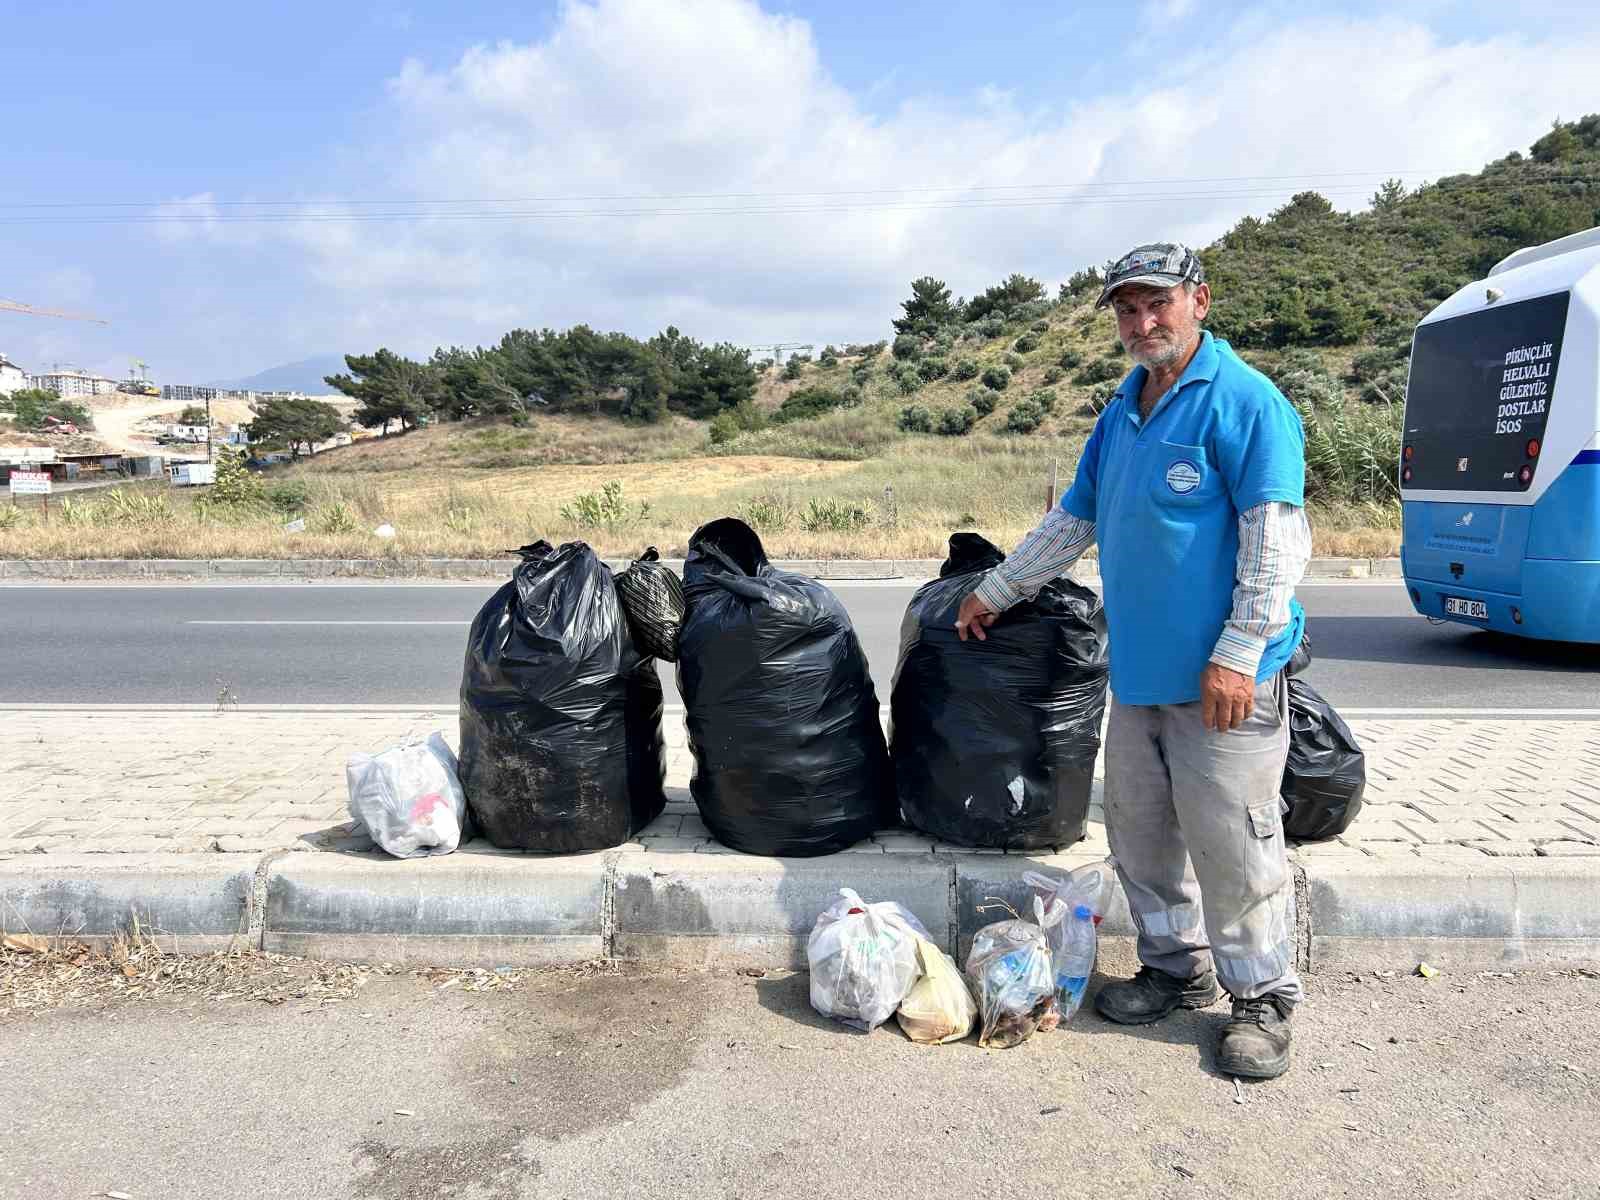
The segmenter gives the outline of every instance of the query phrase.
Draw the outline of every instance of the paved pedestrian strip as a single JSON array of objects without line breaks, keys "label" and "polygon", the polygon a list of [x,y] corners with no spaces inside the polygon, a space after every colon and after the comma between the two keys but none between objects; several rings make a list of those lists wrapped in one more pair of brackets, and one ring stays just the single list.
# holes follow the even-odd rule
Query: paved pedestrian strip
[{"label": "paved pedestrian strip", "polygon": [[[354,751],[374,752],[439,729],[454,746],[458,716],[453,706],[253,710],[229,706],[222,709],[91,707],[0,711],[0,853],[246,853],[357,849],[371,844],[353,831],[346,807],[345,760]],[[1519,719],[1500,715],[1488,718],[1350,718],[1367,758],[1366,806],[1346,836],[1298,849],[1300,856],[1349,855],[1471,861],[1479,857],[1594,857],[1600,870],[1600,715]],[[666,812],[625,847],[632,851],[725,852],[710,838],[687,791],[692,765],[681,712],[669,711],[664,722],[669,800]],[[959,850],[901,828],[882,831],[846,853],[917,854]],[[1097,780],[1088,841],[1071,848],[1080,854],[1106,851]]]}]

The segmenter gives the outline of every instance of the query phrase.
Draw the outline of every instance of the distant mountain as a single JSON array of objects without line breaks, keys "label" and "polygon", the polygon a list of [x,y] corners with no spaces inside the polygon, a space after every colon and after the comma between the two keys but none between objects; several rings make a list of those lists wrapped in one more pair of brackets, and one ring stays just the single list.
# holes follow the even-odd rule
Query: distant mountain
[{"label": "distant mountain", "polygon": [[264,391],[299,391],[311,394],[327,394],[333,391],[323,380],[326,375],[346,372],[346,365],[342,355],[326,354],[268,368],[249,377],[227,380],[212,381],[207,386]]}]

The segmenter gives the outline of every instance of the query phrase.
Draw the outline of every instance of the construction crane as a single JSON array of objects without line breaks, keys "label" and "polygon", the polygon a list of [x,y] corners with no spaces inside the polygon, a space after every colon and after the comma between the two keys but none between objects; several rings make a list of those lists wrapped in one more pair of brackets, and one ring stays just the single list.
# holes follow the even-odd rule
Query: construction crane
[{"label": "construction crane", "polygon": [[110,324],[106,320],[90,315],[55,310],[43,309],[12,300],[0,299],[0,311],[12,312],[43,317],[84,320],[103,325]]},{"label": "construction crane", "polygon": [[151,396],[160,396],[160,391],[150,379],[148,372],[148,363],[143,360],[132,360],[127,384],[123,390],[132,394]]},{"label": "construction crane", "polygon": [[801,350],[809,351],[814,348],[812,344],[788,343],[755,346],[749,347],[749,353],[754,354],[764,351],[770,352],[775,362],[780,362],[782,352]]}]

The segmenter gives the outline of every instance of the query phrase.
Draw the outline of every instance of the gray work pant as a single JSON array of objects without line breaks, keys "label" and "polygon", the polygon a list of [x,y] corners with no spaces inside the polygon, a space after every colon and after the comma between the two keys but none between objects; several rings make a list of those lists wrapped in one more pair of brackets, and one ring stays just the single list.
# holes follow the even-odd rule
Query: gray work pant
[{"label": "gray work pant", "polygon": [[1105,747],[1105,818],[1109,842],[1138,932],[1138,953],[1143,964],[1189,978],[1214,965],[1223,987],[1238,1000],[1273,994],[1295,1003],[1304,995],[1294,966],[1296,918],[1293,881],[1287,865],[1279,797],[1288,744],[1287,686],[1282,674],[1257,685],[1253,712],[1240,727],[1221,734],[1203,726],[1200,702],[1150,707],[1112,703]]}]

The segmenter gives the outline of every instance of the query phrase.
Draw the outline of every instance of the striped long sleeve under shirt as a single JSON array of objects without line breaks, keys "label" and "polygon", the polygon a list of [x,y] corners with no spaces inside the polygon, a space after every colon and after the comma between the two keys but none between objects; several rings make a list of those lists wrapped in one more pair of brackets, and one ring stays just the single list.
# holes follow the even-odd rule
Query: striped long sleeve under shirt
[{"label": "striped long sleeve under shirt", "polygon": [[[1209,661],[1254,678],[1264,649],[1290,624],[1293,590],[1303,576],[1311,555],[1311,533],[1303,508],[1284,502],[1271,502],[1248,509],[1238,517],[1239,546],[1236,562],[1236,580],[1230,614]],[[999,612],[1035,595],[1047,583],[1067,572],[1095,539],[1095,523],[1072,515],[1057,507],[1000,565],[991,570],[974,591],[992,611]]]}]

